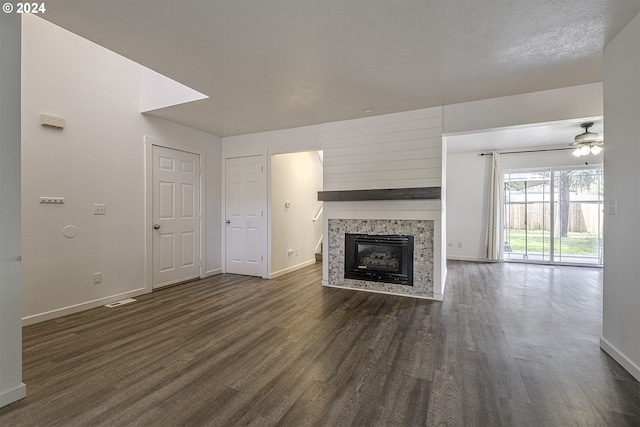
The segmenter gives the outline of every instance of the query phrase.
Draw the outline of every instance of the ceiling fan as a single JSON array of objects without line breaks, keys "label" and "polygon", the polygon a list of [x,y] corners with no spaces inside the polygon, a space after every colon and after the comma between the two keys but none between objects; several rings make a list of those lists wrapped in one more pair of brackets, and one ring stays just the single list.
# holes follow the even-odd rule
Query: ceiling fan
[{"label": "ceiling fan", "polygon": [[571,152],[573,155],[577,157],[588,155],[590,153],[594,155],[600,154],[603,150],[603,140],[598,133],[590,132],[589,128],[594,125],[594,122],[586,122],[579,125],[586,130],[582,133],[575,136],[574,141],[571,145],[577,148]]}]

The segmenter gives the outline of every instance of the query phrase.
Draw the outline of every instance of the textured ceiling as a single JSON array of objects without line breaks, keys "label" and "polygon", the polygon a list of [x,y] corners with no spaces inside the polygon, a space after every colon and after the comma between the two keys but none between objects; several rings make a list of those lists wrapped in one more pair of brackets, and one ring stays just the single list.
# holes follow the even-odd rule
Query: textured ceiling
[{"label": "textured ceiling", "polygon": [[373,106],[375,115],[602,81],[601,49],[640,11],[640,0],[518,0],[336,1],[302,0],[283,1],[106,0],[56,0],[47,3],[45,19],[208,95],[209,99],[155,111],[155,115],[222,136],[309,125],[364,116],[362,109]]}]

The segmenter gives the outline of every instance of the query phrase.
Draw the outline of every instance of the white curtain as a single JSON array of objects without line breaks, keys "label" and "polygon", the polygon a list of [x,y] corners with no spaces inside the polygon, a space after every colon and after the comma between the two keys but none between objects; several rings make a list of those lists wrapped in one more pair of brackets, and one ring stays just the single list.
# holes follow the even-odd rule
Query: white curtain
[{"label": "white curtain", "polygon": [[503,243],[501,226],[502,216],[502,195],[503,179],[500,164],[500,153],[495,150],[492,154],[492,166],[489,195],[487,238],[486,244],[487,250],[487,259],[499,261],[503,259]]}]

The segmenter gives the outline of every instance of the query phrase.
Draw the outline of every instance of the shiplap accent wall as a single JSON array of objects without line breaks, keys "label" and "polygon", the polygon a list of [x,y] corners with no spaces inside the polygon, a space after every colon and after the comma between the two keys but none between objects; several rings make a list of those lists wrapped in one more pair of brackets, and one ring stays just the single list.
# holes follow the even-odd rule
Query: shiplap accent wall
[{"label": "shiplap accent wall", "polygon": [[427,187],[440,187],[442,182],[442,107],[432,108],[325,124],[322,127],[322,138],[324,150],[324,191]]}]

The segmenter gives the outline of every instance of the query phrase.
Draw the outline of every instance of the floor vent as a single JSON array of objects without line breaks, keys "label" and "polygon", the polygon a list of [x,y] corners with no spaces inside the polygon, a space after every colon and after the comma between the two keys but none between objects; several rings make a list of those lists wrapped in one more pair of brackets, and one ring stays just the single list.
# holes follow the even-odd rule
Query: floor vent
[{"label": "floor vent", "polygon": [[136,301],[136,300],[132,298],[127,298],[129,299],[126,299],[111,303],[105,305],[105,307],[107,307],[111,308],[134,302]]}]

